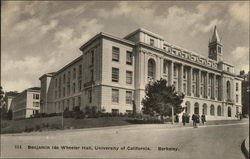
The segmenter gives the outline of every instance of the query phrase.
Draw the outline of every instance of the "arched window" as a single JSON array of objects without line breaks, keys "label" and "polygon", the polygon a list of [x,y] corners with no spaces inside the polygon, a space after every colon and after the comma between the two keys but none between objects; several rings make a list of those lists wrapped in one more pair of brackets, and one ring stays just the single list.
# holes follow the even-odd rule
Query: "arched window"
[{"label": "arched window", "polygon": [[213,117],[214,113],[214,105],[211,105],[210,108],[210,115],[212,115]]},{"label": "arched window", "polygon": [[230,99],[231,89],[230,83],[231,82],[227,81],[227,99]]},{"label": "arched window", "polygon": [[184,104],[186,105],[186,109],[185,109],[187,114],[190,114],[190,102],[188,101]]},{"label": "arched window", "polygon": [[228,117],[231,117],[231,107],[228,107]]},{"label": "arched window", "polygon": [[220,104],[217,108],[217,116],[221,116],[221,107]]},{"label": "arched window", "polygon": [[207,115],[207,104],[205,102],[203,105],[202,113],[205,115]]},{"label": "arched window", "polygon": [[194,105],[194,112],[195,114],[199,114],[199,104],[196,102]]},{"label": "arched window", "polygon": [[149,59],[148,64],[148,78],[153,79],[155,79],[155,61],[153,59]]}]

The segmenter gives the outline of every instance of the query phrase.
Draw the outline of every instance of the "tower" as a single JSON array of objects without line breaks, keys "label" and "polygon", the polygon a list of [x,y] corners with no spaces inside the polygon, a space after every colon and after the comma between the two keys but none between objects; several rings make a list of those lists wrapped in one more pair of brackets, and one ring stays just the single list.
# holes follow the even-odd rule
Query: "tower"
[{"label": "tower", "polygon": [[211,59],[218,61],[222,61],[223,46],[220,38],[218,34],[216,26],[215,25],[214,30],[211,41],[209,39],[209,50],[208,57]]}]

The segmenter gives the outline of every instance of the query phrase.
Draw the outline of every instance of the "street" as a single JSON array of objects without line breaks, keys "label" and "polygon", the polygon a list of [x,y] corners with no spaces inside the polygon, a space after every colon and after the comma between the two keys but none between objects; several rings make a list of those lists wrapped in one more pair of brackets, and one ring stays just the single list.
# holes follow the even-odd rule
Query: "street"
[{"label": "street", "polygon": [[243,141],[248,135],[249,128],[248,125],[249,120],[244,120],[243,122],[237,123],[218,125],[211,125],[199,126],[198,128],[186,127],[171,127],[161,124],[137,125],[117,127],[75,130],[40,132],[17,134],[7,134],[1,136],[1,158],[15,158],[19,157],[26,158],[33,158],[37,157],[44,158],[48,157],[65,158],[88,158],[92,157],[99,158],[174,158],[201,159],[220,159],[224,158],[231,159],[244,159],[244,156],[241,150],[241,145]]}]

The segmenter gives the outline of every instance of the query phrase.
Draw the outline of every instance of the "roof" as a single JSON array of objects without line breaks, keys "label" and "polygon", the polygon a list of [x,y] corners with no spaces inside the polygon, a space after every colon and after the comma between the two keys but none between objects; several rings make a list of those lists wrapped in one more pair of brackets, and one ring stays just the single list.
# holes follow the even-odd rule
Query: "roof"
[{"label": "roof", "polygon": [[165,39],[161,36],[148,30],[143,28],[140,28],[131,33],[125,36],[124,39],[126,39],[130,37],[139,32],[142,32],[150,35],[154,37],[159,39],[163,40]]},{"label": "roof", "polygon": [[78,57],[72,61],[62,68],[55,73],[54,75],[56,75],[63,71],[77,62],[81,60],[82,60],[83,55],[82,55]]},{"label": "roof", "polygon": [[101,38],[102,37],[106,37],[111,39],[114,40],[124,43],[128,45],[133,45],[131,46],[135,45],[135,43],[131,41],[117,37],[112,35],[108,33],[100,32],[100,33],[96,35],[92,38],[89,40],[79,48],[82,52],[83,50],[83,49],[97,39]]},{"label": "roof", "polygon": [[42,78],[46,76],[51,77],[55,75],[57,73],[55,72],[50,72],[52,73],[47,73],[42,75],[39,79],[40,81],[41,79]]},{"label": "roof", "polygon": [[210,40],[211,44],[213,42],[221,42],[221,40],[218,34],[216,25],[215,24],[214,30],[211,41]]},{"label": "roof", "polygon": [[30,87],[32,88],[28,88],[27,90],[31,90],[40,91],[41,88],[39,87]]}]

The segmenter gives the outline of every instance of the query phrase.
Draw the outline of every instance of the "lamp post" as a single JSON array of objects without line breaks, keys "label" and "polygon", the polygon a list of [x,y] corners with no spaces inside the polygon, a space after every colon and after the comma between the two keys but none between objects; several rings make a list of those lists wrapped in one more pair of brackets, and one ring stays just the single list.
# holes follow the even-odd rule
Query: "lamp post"
[{"label": "lamp post", "polygon": [[174,124],[174,107],[172,105],[172,124]]}]

